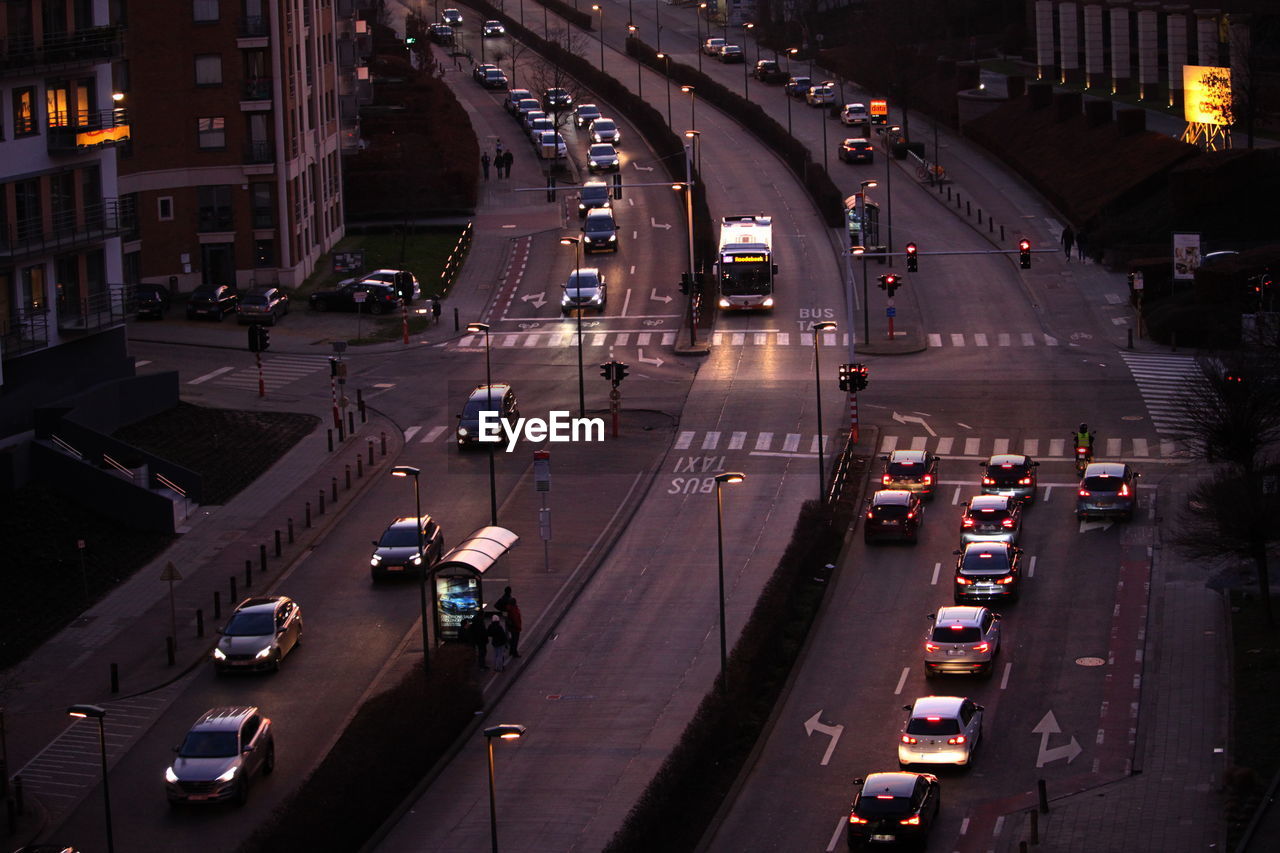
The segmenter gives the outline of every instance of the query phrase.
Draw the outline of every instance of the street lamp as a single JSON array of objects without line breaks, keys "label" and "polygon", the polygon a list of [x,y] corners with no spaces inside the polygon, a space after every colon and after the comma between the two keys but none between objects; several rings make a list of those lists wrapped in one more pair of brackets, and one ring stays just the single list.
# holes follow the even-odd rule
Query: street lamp
[{"label": "street lamp", "polygon": [[681,92],[690,95],[691,111],[691,118],[690,127],[696,131],[695,100],[695,87],[691,85],[681,85]]},{"label": "street lamp", "polygon": [[[860,191],[856,213],[859,223],[859,240],[861,244],[850,249],[851,253],[862,258],[863,299],[864,311],[864,341],[869,340],[869,305],[867,289],[867,267],[866,248],[868,243],[866,229],[865,210],[866,190],[878,186],[878,182],[874,180],[863,180],[860,185]],[[850,362],[856,361],[855,356],[853,341],[851,336],[850,343]],[[850,307],[849,328],[853,329],[852,309]],[[848,302],[852,304],[851,292]]]},{"label": "street lamp", "polygon": [[600,67],[602,72],[604,72],[604,44],[603,40],[604,32],[604,12],[603,7],[597,4],[593,4],[591,8],[600,14],[600,29],[599,33],[600,53]]},{"label": "street lamp", "polygon": [[707,2],[700,2],[695,11],[695,21],[697,33],[697,49],[698,71],[702,72],[702,59],[704,42],[701,31],[701,21],[704,16],[707,6]]},{"label": "street lamp", "polygon": [[693,159],[692,148],[700,136],[700,131],[690,130],[684,134],[691,141],[684,146],[686,161],[686,181],[682,183],[672,183],[672,190],[685,192],[688,241],[689,320],[690,324],[690,346],[696,346],[696,327],[694,307],[697,294],[694,285],[695,278],[694,269],[693,206],[692,198],[693,186]]},{"label": "street lamp", "polygon": [[662,28],[660,14],[660,8],[658,0],[654,0],[655,4],[656,41],[655,49],[659,52],[659,56],[661,56],[661,38]]},{"label": "street lamp", "polygon": [[[889,266],[893,267],[893,249],[894,243],[892,237],[892,202],[891,179],[892,172],[891,163],[894,153],[890,150],[886,150],[886,191],[887,237],[886,250],[888,254]],[[887,133],[895,135],[901,131],[901,126],[893,125],[887,128]]]},{"label": "street lamp", "polygon": [[420,496],[420,468],[404,465],[392,467],[390,472],[391,476],[404,478],[412,477],[414,481],[415,505],[417,524],[420,600],[422,626],[423,664],[424,675],[429,675],[429,641],[426,586],[426,578],[428,571],[424,550],[423,529]]},{"label": "street lamp", "polygon": [[[637,97],[642,97],[642,63],[638,53],[636,54],[637,72]],[[635,24],[629,23],[627,27],[629,35],[634,38],[638,29]]]},{"label": "street lamp", "polygon": [[89,704],[77,704],[68,708],[67,712],[69,716],[77,718],[93,718],[97,720],[99,731],[100,747],[106,826],[107,853],[114,853],[111,805],[110,807],[107,757],[105,743],[105,735],[104,722],[106,711],[103,707]]},{"label": "street lamp", "polygon": [[[744,55],[743,59],[744,69],[744,98],[748,98],[749,76],[748,69],[749,63],[746,56],[746,36],[755,26],[753,22],[748,22],[743,25],[744,31],[744,42],[743,49]],[[759,58],[759,45],[757,40],[757,62]]]},{"label": "street lamp", "polygon": [[667,100],[667,117],[669,128],[672,124],[671,115],[671,97],[669,67],[670,55],[658,51],[656,58],[664,60],[664,73],[666,78]]},{"label": "street lamp", "polygon": [[821,378],[819,362],[819,345],[820,333],[837,328],[837,324],[832,321],[823,321],[813,325],[815,361],[815,371],[817,406],[818,447],[820,503],[826,504],[824,453],[821,408]]},{"label": "street lamp", "polygon": [[[788,135],[792,134],[791,102],[794,97],[794,88],[791,93],[788,93],[787,100]],[[788,82],[790,83],[792,79],[790,72],[790,59],[798,54],[798,48],[790,48],[786,50],[787,58],[787,68]]]},{"label": "street lamp", "polygon": [[719,599],[720,657],[720,689],[722,693],[727,692],[727,658],[725,604],[722,507],[721,488],[723,484],[741,483],[745,478],[745,474],[737,472],[725,472],[714,477],[715,483],[717,518],[718,579]]},{"label": "street lamp", "polygon": [[[496,411],[493,405],[492,392],[489,325],[477,322],[468,324],[467,331],[473,333],[484,332],[487,400],[488,411]],[[483,442],[488,445],[490,490],[491,496],[491,524],[496,526],[498,522],[496,491],[496,481],[494,451],[495,442]]]},{"label": "street lamp", "polygon": [[[583,349],[582,330],[581,320],[583,307],[579,306],[575,309],[576,319],[578,362],[578,376],[580,407],[580,417],[585,417],[585,395]],[[581,244],[580,238],[570,237],[565,237],[560,239],[561,245],[574,245],[575,252],[574,282],[576,286],[581,287],[580,274]]]},{"label": "street lamp", "polygon": [[526,730],[525,726],[517,724],[504,724],[485,728],[483,732],[487,743],[491,844],[491,853],[498,853],[498,845],[496,811],[495,779],[493,743],[494,739],[511,740],[516,740],[523,736]]},{"label": "street lamp", "polygon": [[691,161],[700,174],[701,169],[700,156],[700,132],[695,130],[689,130],[684,133],[686,138],[692,140],[693,144],[693,155]]}]

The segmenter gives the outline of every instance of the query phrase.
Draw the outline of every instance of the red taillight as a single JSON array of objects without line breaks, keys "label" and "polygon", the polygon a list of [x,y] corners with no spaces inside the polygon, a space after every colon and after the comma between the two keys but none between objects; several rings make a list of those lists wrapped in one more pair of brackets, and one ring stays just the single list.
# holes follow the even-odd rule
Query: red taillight
[{"label": "red taillight", "polygon": [[900,824],[905,825],[917,826],[921,823],[919,815],[909,818],[900,820]]},{"label": "red taillight", "polygon": [[901,736],[902,742],[908,744],[914,744],[918,743],[918,739],[905,734]]},{"label": "red taillight", "polygon": [[966,739],[964,735],[961,735],[948,739],[947,743],[951,745],[961,745],[966,743]]},{"label": "red taillight", "polygon": [[923,478],[923,482],[925,485],[929,485],[933,483],[933,475],[926,474]]},{"label": "red taillight", "polygon": [[851,813],[849,817],[849,824],[865,824],[869,822],[865,819],[863,819],[854,814]]},{"label": "red taillight", "polygon": [[1088,447],[1077,447],[1076,450],[1077,455],[1081,456],[1085,456],[1088,452]]},{"label": "red taillight", "polygon": [[1006,528],[1011,528],[1014,526],[1014,522],[1012,518],[1005,517],[1002,521],[1002,526]]},{"label": "red taillight", "polygon": [[866,518],[869,520],[873,520],[874,518],[873,512],[869,510],[866,514]]},{"label": "red taillight", "polygon": [[967,585],[972,583],[972,581],[966,577],[957,575],[955,578],[955,583],[961,585]]},{"label": "red taillight", "polygon": [[982,485],[994,485],[994,479],[988,476],[984,475],[982,479]]},{"label": "red taillight", "polygon": [[1088,497],[1092,494],[1086,489],[1080,488],[1077,494],[1081,497]]},{"label": "red taillight", "polygon": [[936,644],[932,642],[926,641],[925,648],[926,652],[933,652],[938,651],[940,647]]},{"label": "red taillight", "polygon": [[927,716],[925,721],[932,722],[940,722],[942,717],[938,716]]},{"label": "red taillight", "polygon": [[1000,578],[995,581],[998,584],[1002,585],[1006,585],[1012,583],[1015,579],[1013,575],[1007,575],[1007,576]]},{"label": "red taillight", "polygon": [[1018,481],[1019,485],[1031,485],[1032,481],[1030,477],[1025,477]]},{"label": "red taillight", "polygon": [[909,519],[913,519],[915,516],[915,512],[913,511],[909,511],[906,517],[909,521]]},{"label": "red taillight", "polygon": [[882,484],[887,485],[891,483],[891,476],[885,473],[882,477]]},{"label": "red taillight", "polygon": [[972,518],[967,516],[962,519],[962,527],[967,528],[972,528],[976,521]]},{"label": "red taillight", "polygon": [[1124,497],[1130,496],[1130,490],[1127,484],[1123,484],[1118,492],[1119,496]]}]

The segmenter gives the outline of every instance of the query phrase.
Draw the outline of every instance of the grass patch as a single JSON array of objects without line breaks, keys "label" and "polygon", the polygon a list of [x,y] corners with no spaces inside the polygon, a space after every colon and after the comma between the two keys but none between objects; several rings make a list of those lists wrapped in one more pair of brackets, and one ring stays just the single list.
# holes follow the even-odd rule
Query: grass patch
[{"label": "grass patch", "polygon": [[1280,677],[1280,642],[1274,629],[1268,628],[1261,604],[1255,595],[1237,591],[1232,594],[1232,644],[1234,675],[1234,697],[1233,742],[1236,746],[1232,760],[1238,762],[1226,771],[1224,781],[1226,819],[1228,830],[1227,849],[1234,850],[1245,828],[1262,802],[1267,785],[1280,767],[1280,731],[1275,724],[1275,686]]},{"label": "grass patch", "polygon": [[[371,230],[361,233],[349,232],[332,251],[339,252],[363,250],[365,254],[364,272],[385,268],[410,270],[417,276],[424,300],[434,296],[441,297],[445,295],[441,287],[441,276],[447,260],[457,244],[462,228],[410,228],[407,237],[400,228]],[[305,296],[314,291],[334,288],[339,281],[359,274],[348,272],[333,272],[331,252],[322,258],[315,270],[298,289],[299,297],[305,301]]]}]

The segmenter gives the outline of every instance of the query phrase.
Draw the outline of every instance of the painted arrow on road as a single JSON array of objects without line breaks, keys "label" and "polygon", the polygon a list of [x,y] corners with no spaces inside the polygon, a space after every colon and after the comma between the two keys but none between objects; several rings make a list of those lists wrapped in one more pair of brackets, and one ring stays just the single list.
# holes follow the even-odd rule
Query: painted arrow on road
[{"label": "painted arrow on road", "polygon": [[655,219],[651,216],[651,226],[655,228],[661,228],[665,230],[669,230],[672,226],[669,224],[661,224],[657,223]]},{"label": "painted arrow on road", "polygon": [[1040,734],[1041,740],[1036,767],[1041,768],[1047,763],[1066,758],[1069,765],[1083,750],[1073,735],[1069,743],[1055,747],[1048,747],[1049,738],[1053,734],[1061,734],[1061,729],[1052,711],[1048,711],[1033,730],[1033,734]]},{"label": "painted arrow on road", "polygon": [[525,295],[521,297],[522,301],[528,302],[532,301],[535,308],[539,309],[546,303],[545,296],[545,291],[535,294]]},{"label": "painted arrow on road", "polygon": [[656,288],[651,289],[650,300],[661,301],[668,304],[672,299],[672,297],[665,295],[661,296],[657,294]]},{"label": "painted arrow on road", "polygon": [[653,171],[654,167],[650,166],[641,166],[637,163],[633,163],[633,165],[636,170],[641,171],[649,172]]},{"label": "painted arrow on road", "polygon": [[841,736],[844,729],[843,725],[830,726],[820,722],[822,711],[821,709],[805,722],[806,733],[811,736],[816,731],[828,735],[831,739],[829,744],[820,763],[823,766],[827,765]]},{"label": "painted arrow on road", "polygon": [[654,365],[656,367],[664,363],[660,357],[656,357],[652,359],[646,358],[643,353],[643,349],[638,349],[638,361],[642,363]]},{"label": "painted arrow on road", "polygon": [[936,433],[929,426],[926,422],[923,417],[911,415],[901,415],[895,411],[892,415],[893,420],[900,423],[918,423],[928,432],[931,437],[936,437]]},{"label": "painted arrow on road", "polygon": [[1109,520],[1101,520],[1097,521],[1081,520],[1079,523],[1079,532],[1086,532],[1090,530],[1106,530],[1113,526],[1113,522]]}]

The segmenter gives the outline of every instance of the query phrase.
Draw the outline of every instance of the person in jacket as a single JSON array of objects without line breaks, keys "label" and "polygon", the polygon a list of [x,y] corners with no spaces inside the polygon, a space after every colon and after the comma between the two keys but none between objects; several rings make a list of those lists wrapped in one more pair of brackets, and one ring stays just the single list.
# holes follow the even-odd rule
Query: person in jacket
[{"label": "person in jacket", "polygon": [[509,637],[501,615],[494,613],[487,627],[487,638],[494,648],[493,659],[493,669],[499,672],[504,671],[507,660]]}]

